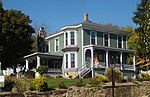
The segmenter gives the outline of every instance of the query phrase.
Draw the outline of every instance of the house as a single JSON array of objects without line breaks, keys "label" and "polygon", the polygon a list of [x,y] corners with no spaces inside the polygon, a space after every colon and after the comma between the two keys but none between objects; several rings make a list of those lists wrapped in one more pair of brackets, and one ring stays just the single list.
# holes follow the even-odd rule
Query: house
[{"label": "house", "polygon": [[[86,76],[87,74],[91,74],[92,78],[96,73],[104,74],[105,68],[111,67],[110,66],[110,64],[115,64],[115,66],[119,68],[123,73],[124,76],[134,76],[136,68],[135,67],[135,54],[134,56],[135,51],[133,50],[128,49],[127,44],[127,36],[129,33],[119,28],[115,28],[111,26],[104,25],[95,23],[88,20],[88,14],[84,14],[84,22],[77,24],[76,24],[65,26],[59,31],[50,35],[49,36],[45,38],[48,44],[48,52],[45,53],[41,52],[36,52],[36,53],[25,56],[23,57],[26,61],[26,70],[28,70],[30,65],[30,63],[34,63],[37,62],[37,65],[32,65],[32,67],[37,67],[44,64],[48,66],[49,68],[49,73],[57,74],[61,74],[66,77],[76,77],[78,76],[82,78]],[[128,55],[132,55],[133,59],[133,63],[132,64],[128,64]]]}]

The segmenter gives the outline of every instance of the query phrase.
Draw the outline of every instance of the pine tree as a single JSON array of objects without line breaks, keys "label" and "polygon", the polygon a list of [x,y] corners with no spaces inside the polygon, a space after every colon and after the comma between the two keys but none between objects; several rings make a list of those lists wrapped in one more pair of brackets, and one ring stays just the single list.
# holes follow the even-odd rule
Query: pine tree
[{"label": "pine tree", "polygon": [[138,44],[137,49],[136,47],[137,55],[142,59],[149,60],[150,58],[150,0],[141,0],[141,3],[137,5],[137,9],[135,13],[134,11],[134,17],[132,18],[134,23],[136,23],[137,27],[135,30],[135,32],[137,35],[138,36],[138,40],[136,40]]}]

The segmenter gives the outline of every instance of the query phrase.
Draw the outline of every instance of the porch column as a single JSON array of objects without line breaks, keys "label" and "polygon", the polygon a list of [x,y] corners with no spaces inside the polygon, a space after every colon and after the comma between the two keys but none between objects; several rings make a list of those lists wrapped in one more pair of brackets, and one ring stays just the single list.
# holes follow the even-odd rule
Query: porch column
[{"label": "porch column", "polygon": [[91,47],[91,61],[92,73],[92,79],[94,77],[94,73],[93,68],[94,67],[93,60],[94,57],[93,56],[94,52],[93,54],[93,47]]},{"label": "porch column", "polygon": [[134,72],[136,70],[135,63],[135,53],[133,56],[133,66]]},{"label": "porch column", "polygon": [[122,64],[122,52],[120,52],[120,59],[121,71],[123,69]]},{"label": "porch column", "polygon": [[[40,65],[40,58],[41,57],[37,56],[37,67],[36,67],[37,69]],[[40,75],[37,71],[35,74],[35,77],[39,77]]]},{"label": "porch column", "polygon": [[26,58],[25,62],[26,60],[26,67],[25,71],[27,71],[29,68],[29,62]]},{"label": "porch column", "polygon": [[108,50],[104,50],[106,51],[106,68],[108,68]]},{"label": "porch column", "polygon": [[40,58],[41,57],[37,56],[37,69],[40,65]]}]

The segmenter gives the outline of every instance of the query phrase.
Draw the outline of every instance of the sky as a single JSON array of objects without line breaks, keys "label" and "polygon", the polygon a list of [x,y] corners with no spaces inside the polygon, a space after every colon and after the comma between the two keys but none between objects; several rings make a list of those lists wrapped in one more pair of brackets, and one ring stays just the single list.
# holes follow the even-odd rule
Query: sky
[{"label": "sky", "polygon": [[89,17],[89,20],[96,23],[105,24],[111,23],[111,24],[120,26],[121,27],[131,26],[135,28],[137,26],[133,23],[132,18],[134,16],[133,12],[135,12],[137,7],[137,4],[140,3],[140,0],[2,0],[3,2],[3,7],[6,11],[7,10],[11,9],[20,10],[27,15],[29,15],[32,21],[31,25],[36,29],[37,29],[42,26],[44,26],[45,27],[47,32],[49,33],[53,32],[58,31],[63,27],[67,25],[69,25],[83,22],[84,21],[83,19],[84,13],[88,13]]}]

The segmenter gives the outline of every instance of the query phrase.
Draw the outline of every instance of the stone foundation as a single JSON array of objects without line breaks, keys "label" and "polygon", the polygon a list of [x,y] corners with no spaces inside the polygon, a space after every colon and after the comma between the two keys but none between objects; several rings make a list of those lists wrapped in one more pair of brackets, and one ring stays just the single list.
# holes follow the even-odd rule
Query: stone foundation
[{"label": "stone foundation", "polygon": [[[2,92],[0,93],[0,97],[112,97],[112,92],[111,83],[108,83],[108,84],[100,86],[101,87],[95,87],[91,88],[85,87],[71,87],[68,89],[62,89],[56,90],[45,92],[28,91],[23,93],[16,93],[6,92]],[[115,90],[115,97],[148,97],[149,94],[150,96],[150,82],[144,82],[146,83],[141,83],[135,84],[131,83],[117,84],[116,83]]]}]

